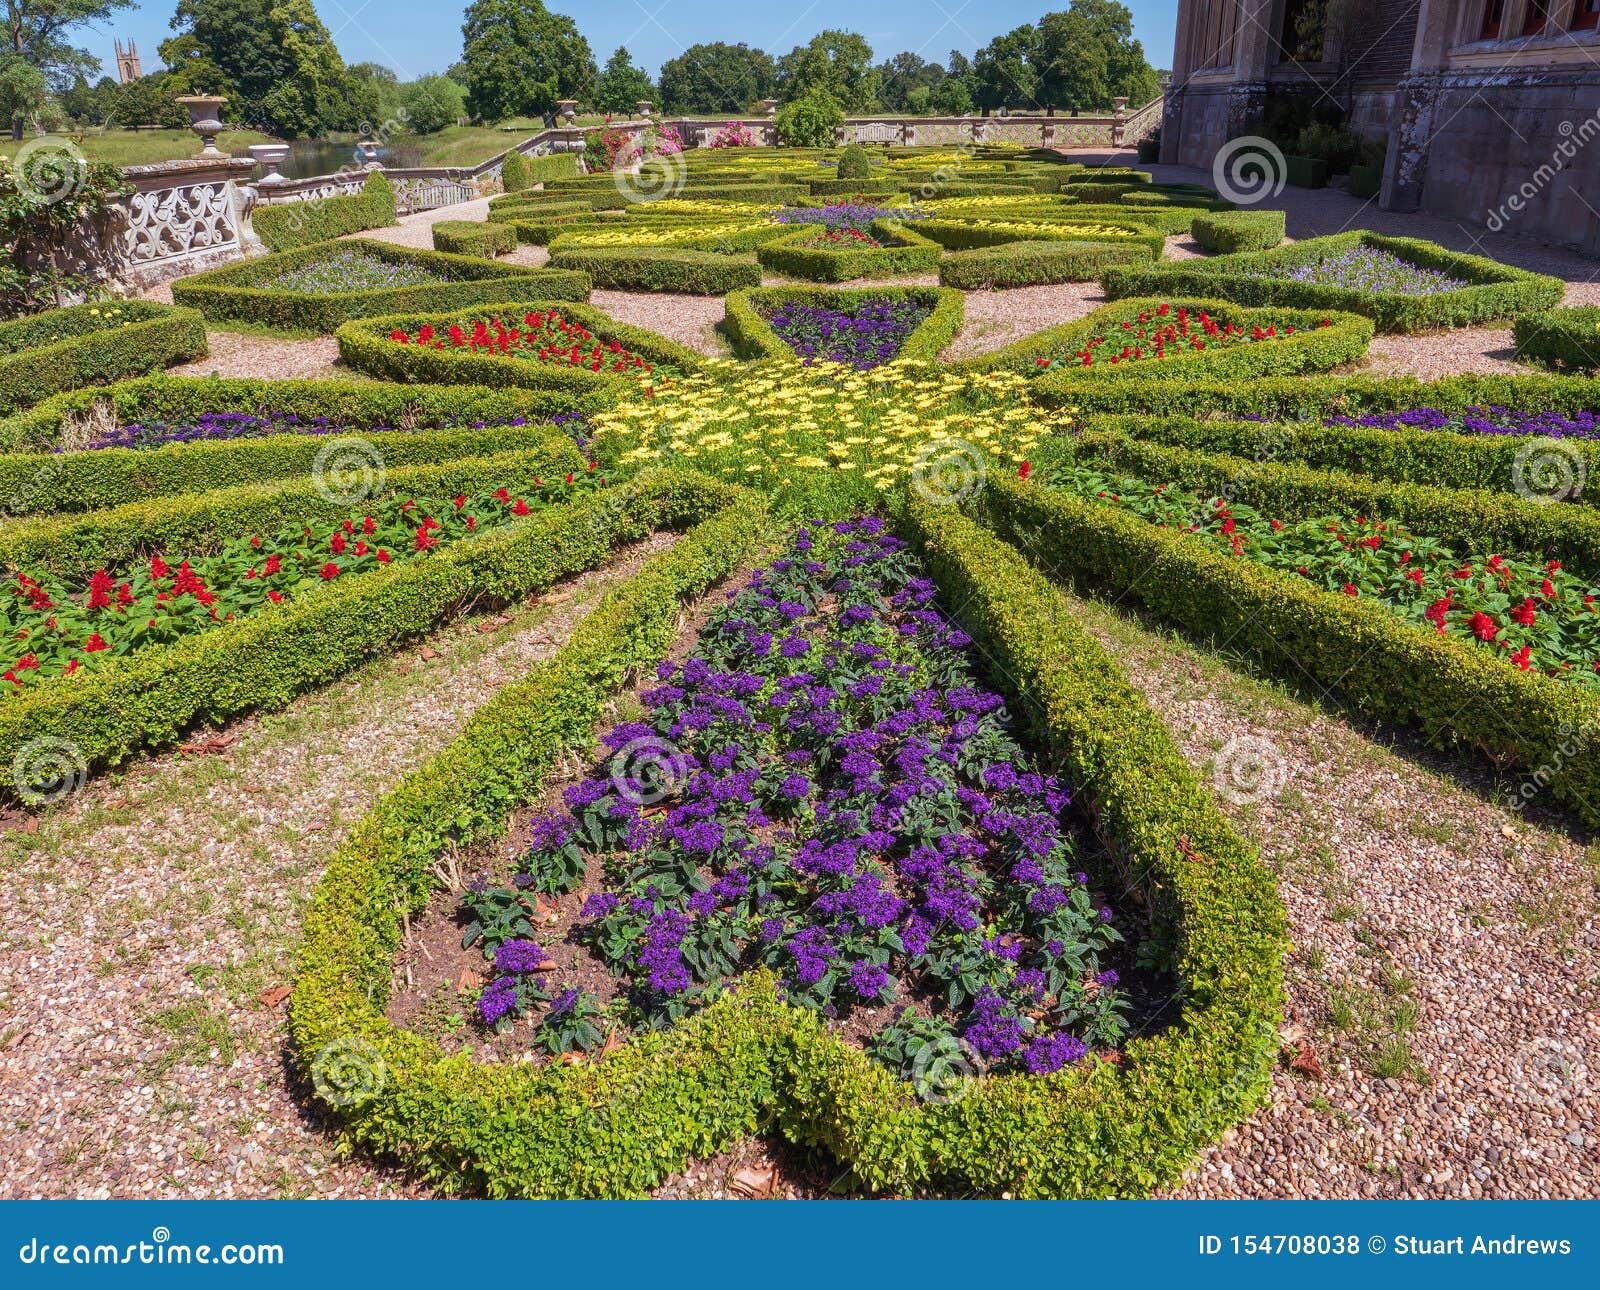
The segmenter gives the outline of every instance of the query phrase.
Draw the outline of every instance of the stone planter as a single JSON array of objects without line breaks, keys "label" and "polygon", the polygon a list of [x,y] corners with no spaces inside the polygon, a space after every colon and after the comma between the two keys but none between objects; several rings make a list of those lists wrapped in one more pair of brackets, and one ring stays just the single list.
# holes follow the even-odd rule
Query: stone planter
[{"label": "stone planter", "polygon": [[215,145],[215,137],[225,128],[219,118],[220,107],[228,101],[226,97],[214,96],[179,96],[176,101],[184,106],[189,113],[192,129],[202,140],[202,150],[196,156],[207,159],[220,158],[225,156]]},{"label": "stone planter", "polygon": [[251,145],[248,150],[250,154],[262,167],[266,172],[257,182],[259,186],[269,186],[284,183],[286,178],[279,172],[279,167],[287,157],[291,150],[289,144],[271,144]]}]

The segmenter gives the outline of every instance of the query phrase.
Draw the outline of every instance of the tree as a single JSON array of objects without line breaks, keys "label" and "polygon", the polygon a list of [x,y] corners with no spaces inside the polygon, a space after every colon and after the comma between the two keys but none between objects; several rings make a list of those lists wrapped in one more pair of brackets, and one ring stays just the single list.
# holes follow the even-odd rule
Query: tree
[{"label": "tree", "polygon": [[772,96],[776,88],[777,76],[775,61],[765,52],[742,43],[733,45],[716,42],[691,45],[682,55],[663,63],[660,76],[660,91],[663,109],[671,113],[697,112],[739,114],[758,101]]},{"label": "tree", "polygon": [[118,10],[132,7],[134,0],[4,0],[3,52],[19,57],[40,71],[50,86],[58,90],[68,88],[78,75],[93,72],[100,61],[87,50],[73,47],[66,39],[68,33],[79,26],[104,24]]},{"label": "tree", "polygon": [[930,95],[930,108],[933,114],[940,116],[963,116],[973,111],[974,103],[965,79],[948,76],[934,87]]},{"label": "tree", "polygon": [[595,83],[596,69],[590,46],[569,17],[550,13],[539,0],[475,0],[465,11],[462,33],[468,104],[474,118],[488,123],[515,116],[552,117],[559,100],[584,98]]},{"label": "tree", "polygon": [[846,113],[871,110],[878,98],[878,72],[872,63],[872,50],[865,38],[855,33],[829,28],[817,34],[805,46],[798,46],[778,62],[779,95],[785,103],[819,93],[833,99]]},{"label": "tree", "polygon": [[603,112],[630,114],[634,112],[639,101],[654,99],[655,91],[646,73],[632,62],[631,56],[625,47],[619,47],[608,61],[600,75],[596,87],[594,101],[596,107]]},{"label": "tree", "polygon": [[976,55],[973,66],[974,98],[985,115],[998,108],[1034,106],[1037,102],[1038,81],[1033,61],[1037,42],[1037,33],[1034,27],[1025,24],[1004,35],[996,37]]},{"label": "tree", "polygon": [[784,146],[816,148],[834,147],[837,143],[838,127],[844,123],[844,114],[838,103],[824,91],[814,90],[807,94],[789,101],[776,112],[774,124],[779,143]]},{"label": "tree", "polygon": [[[914,52],[905,51],[884,62],[877,68],[880,101],[891,111],[926,111],[931,100],[932,88],[946,78],[945,68],[937,63],[925,60]],[[913,98],[919,106],[912,107]]]},{"label": "tree", "polygon": [[1040,20],[1037,62],[1040,97],[1047,106],[1092,110],[1109,108],[1114,97],[1121,96],[1140,106],[1160,93],[1159,77],[1146,60],[1141,43],[1132,38],[1132,13],[1117,0],[1072,0],[1067,11],[1048,13]]},{"label": "tree", "polygon": [[0,53],[0,121],[9,127],[12,139],[19,141],[23,138],[25,123],[41,111],[45,104],[48,92],[45,76],[41,70],[19,55],[9,52]]},{"label": "tree", "polygon": [[431,134],[453,124],[465,113],[466,89],[447,77],[440,75],[430,75],[399,88],[400,107],[404,112],[405,125],[409,131],[418,134]]},{"label": "tree", "polygon": [[[397,120],[402,103],[402,94],[397,75],[392,69],[377,63],[365,62],[349,66],[348,71],[356,106],[362,119],[372,127],[367,133],[389,133],[393,127],[386,129],[385,124]],[[464,109],[458,106],[455,114],[459,116]]]}]

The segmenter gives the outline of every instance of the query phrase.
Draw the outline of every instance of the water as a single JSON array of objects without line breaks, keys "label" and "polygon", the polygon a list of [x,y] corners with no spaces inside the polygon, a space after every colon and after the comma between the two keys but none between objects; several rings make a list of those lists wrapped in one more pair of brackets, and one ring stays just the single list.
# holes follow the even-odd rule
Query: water
[{"label": "water", "polygon": [[[357,153],[354,137],[343,139],[306,139],[291,141],[289,155],[278,169],[288,179],[334,174],[342,168],[361,166],[361,159]],[[395,140],[391,144],[380,146],[377,155],[379,161],[394,168],[419,165],[417,145],[404,140]],[[233,155],[245,157],[250,155],[247,148],[240,148]]]}]

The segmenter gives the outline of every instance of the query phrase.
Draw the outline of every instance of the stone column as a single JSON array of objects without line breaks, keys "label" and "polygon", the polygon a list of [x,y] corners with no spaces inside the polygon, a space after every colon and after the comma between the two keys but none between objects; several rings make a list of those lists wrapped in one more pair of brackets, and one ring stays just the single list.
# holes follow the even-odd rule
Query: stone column
[{"label": "stone column", "polygon": [[1458,15],[1452,0],[1422,0],[1410,72],[1397,84],[1380,204],[1385,210],[1412,211],[1419,209],[1427,177],[1429,145],[1433,132],[1442,78],[1448,66],[1449,49],[1456,35]]}]

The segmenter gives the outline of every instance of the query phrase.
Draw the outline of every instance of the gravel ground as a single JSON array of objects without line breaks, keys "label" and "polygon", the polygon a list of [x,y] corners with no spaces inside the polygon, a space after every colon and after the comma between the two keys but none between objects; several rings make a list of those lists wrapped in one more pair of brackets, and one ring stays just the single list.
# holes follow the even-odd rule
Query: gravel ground
[{"label": "gravel ground", "polygon": [[333,1140],[304,1117],[289,1088],[281,988],[289,983],[300,917],[328,854],[382,792],[457,734],[470,713],[565,641],[602,591],[673,540],[665,534],[626,553],[606,571],[587,575],[501,617],[459,624],[275,715],[239,721],[220,734],[233,741],[214,755],[152,757],[113,777],[94,780],[72,800],[0,836],[0,1159],[0,1197],[364,1197],[411,1194],[407,1183],[364,1160],[337,1158]]},{"label": "gravel ground", "polygon": [[[1600,858],[1551,820],[1509,811],[1489,776],[1373,731],[1351,729],[1334,709],[1311,706],[1171,636],[1148,631],[1092,601],[1074,605],[1160,712],[1198,772],[1222,788],[1217,801],[1274,868],[1289,914],[1292,943],[1282,1063],[1268,1105],[1206,1152],[1174,1195],[1185,1197],[1595,1197],[1600,1196],[1600,1008],[1600,936],[1596,922]],[[1313,1053],[1321,1075],[1292,1072],[1287,1062],[1297,1050]]]}]

